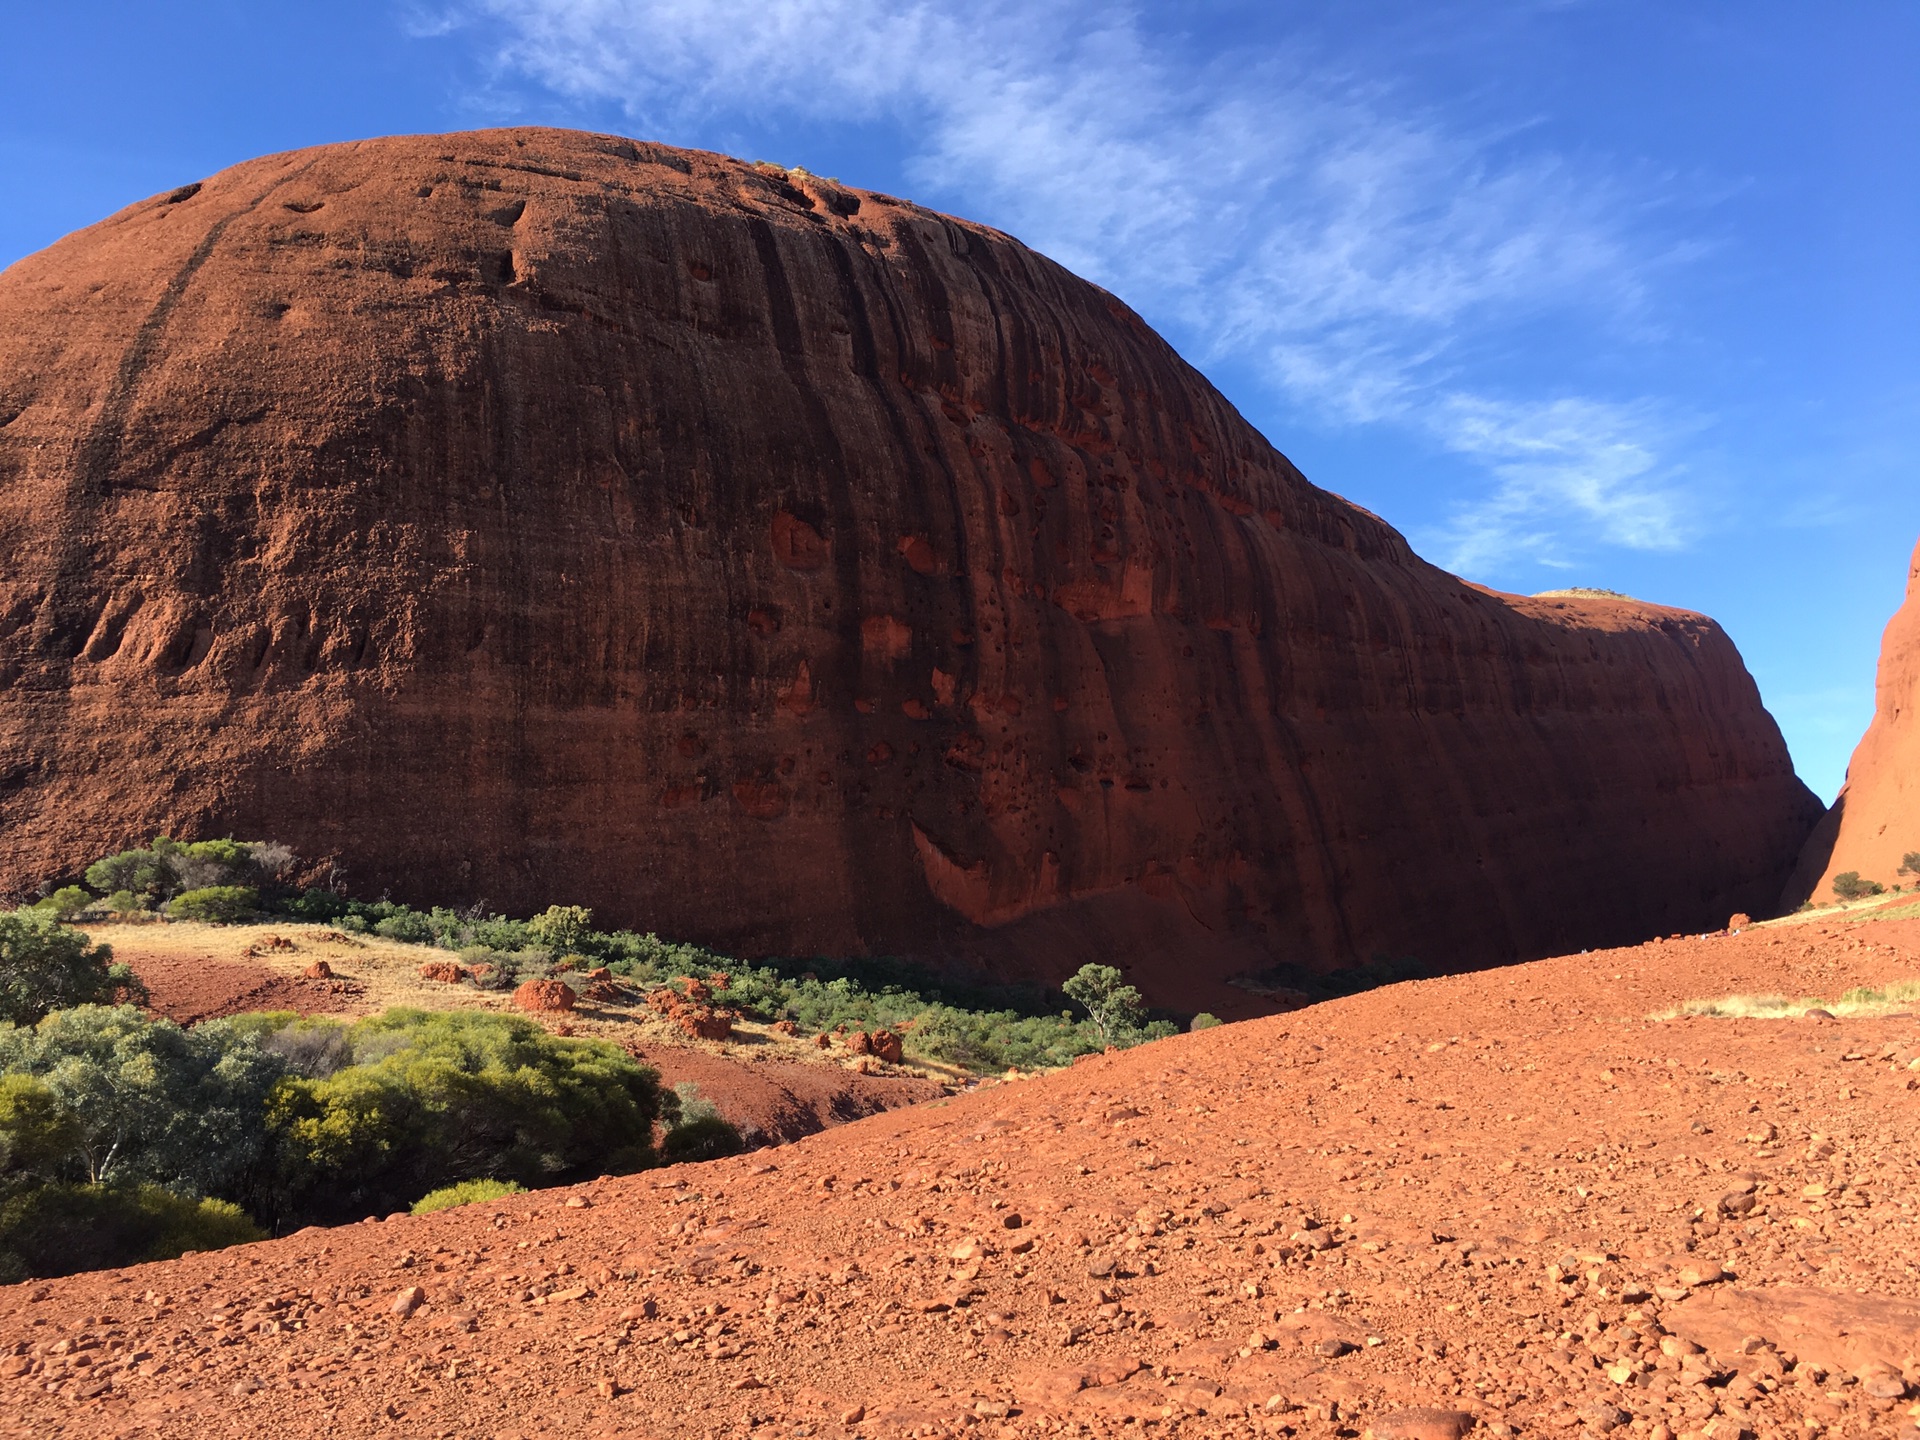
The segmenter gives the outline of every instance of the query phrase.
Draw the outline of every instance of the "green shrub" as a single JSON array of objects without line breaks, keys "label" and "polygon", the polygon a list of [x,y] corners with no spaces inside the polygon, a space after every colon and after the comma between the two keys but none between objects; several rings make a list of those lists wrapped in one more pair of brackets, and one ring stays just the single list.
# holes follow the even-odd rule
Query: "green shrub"
[{"label": "green shrub", "polygon": [[182,843],[160,835],[149,847],[132,849],[101,859],[86,870],[86,883],[95,891],[109,894],[125,890],[156,904],[186,892],[212,888],[278,886],[299,864],[291,849],[276,842],[237,841],[230,838]]},{"label": "green shrub", "polygon": [[259,914],[259,894],[252,887],[228,885],[208,887],[182,892],[168,903],[168,912],[173,918],[219,924],[243,923]]},{"label": "green shrub", "polygon": [[467,1204],[492,1201],[514,1194],[524,1193],[524,1187],[515,1182],[490,1179],[475,1179],[432,1191],[413,1204],[411,1214],[424,1215]]},{"label": "green shrub", "polygon": [[1857,871],[1836,873],[1832,882],[1832,889],[1837,898],[1843,901],[1852,901],[1884,893],[1884,888],[1878,881],[1864,880]]},{"label": "green shrub", "polygon": [[746,1143],[739,1130],[717,1113],[684,1121],[666,1133],[661,1143],[661,1158],[668,1163],[698,1162],[739,1154],[746,1150]]},{"label": "green shrub", "polygon": [[93,1183],[155,1183],[193,1192],[239,1196],[264,1157],[266,1133],[263,1121],[268,1095],[284,1069],[239,1022],[217,1019],[186,1030],[170,1021],[149,1017],[133,1008],[89,1005],[53,1012],[30,1029],[0,1024],[0,1075],[37,1077],[58,1099],[75,1121],[72,1147],[51,1178]]},{"label": "green shrub", "polygon": [[130,915],[146,909],[143,898],[125,889],[112,892],[101,904],[101,908],[113,915]]},{"label": "green shrub", "polygon": [[1219,1026],[1222,1022],[1209,1012],[1200,1012],[1194,1016],[1188,1027],[1190,1031],[1195,1032]]},{"label": "green shrub", "polygon": [[63,926],[48,915],[29,910],[0,915],[0,1022],[30,1026],[55,1009],[78,1005],[124,1001],[144,1002],[148,992],[128,966],[113,963],[110,946],[94,944],[86,934]]},{"label": "green shrub", "polygon": [[238,1206],[224,1201],[183,1197],[157,1185],[120,1186],[56,1184],[16,1191],[0,1201],[0,1281],[47,1277],[175,1258],[189,1251],[210,1250],[266,1238]]},{"label": "green shrub", "polygon": [[1897,873],[1920,876],[1920,851],[1908,852],[1902,857],[1902,861]]},{"label": "green shrub", "polygon": [[93,906],[95,902],[94,897],[84,888],[77,886],[67,886],[54,891],[33,905],[31,909],[63,923],[71,921]]},{"label": "green shrub", "polygon": [[285,1223],[336,1220],[397,1209],[433,1190],[469,1179],[500,1178],[532,1187],[640,1168],[652,1160],[652,1130],[662,1105],[656,1073],[603,1042],[555,1037],[524,1018],[471,1011],[432,1014],[415,1010],[394,1010],[354,1025],[348,1032],[356,1063],[321,1079],[288,1076],[274,1091],[267,1111],[279,1154],[274,1210]]},{"label": "green shrub", "polygon": [[383,937],[407,943],[423,944],[430,943],[434,937],[428,918],[414,911],[407,910],[375,922],[371,928],[374,933]]},{"label": "green shrub", "polygon": [[592,911],[583,907],[554,905],[526,922],[526,929],[535,944],[559,954],[579,952],[588,945],[594,933],[591,927]]}]

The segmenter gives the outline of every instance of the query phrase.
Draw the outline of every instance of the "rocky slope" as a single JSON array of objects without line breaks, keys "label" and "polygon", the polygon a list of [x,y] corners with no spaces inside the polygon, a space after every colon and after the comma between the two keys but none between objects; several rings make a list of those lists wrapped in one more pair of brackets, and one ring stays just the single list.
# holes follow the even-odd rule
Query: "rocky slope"
[{"label": "rocky slope", "polygon": [[1920,1033],[1911,1014],[1873,1019],[1648,1019],[1683,1000],[1761,989],[1819,996],[1920,975],[1920,918],[1778,925],[1409,985],[1096,1058],[1055,1074],[876,1117],[758,1155],[294,1237],[176,1262],[0,1289],[0,1433],[27,1436],[636,1436],[1274,1436],[1457,1440],[1468,1416],[1478,1436],[1914,1440],[1912,1387],[1920,1383],[1920,1277],[1912,1264]]},{"label": "rocky slope", "polygon": [[1847,781],[1833,806],[1808,841],[1783,899],[1783,908],[1791,908],[1810,898],[1830,900],[1833,876],[1850,871],[1887,886],[1920,884],[1920,875],[1902,874],[1903,856],[1920,850],[1920,550],[1917,546],[1910,568],[1905,602],[1885,629],[1877,679],[1875,715],[1850,762]]},{"label": "rocky slope", "polygon": [[591,134],[506,130],[361,142],[264,158],[133,206],[0,274],[0,816],[0,885],[22,888],[156,830],[278,837],[310,855],[354,855],[353,884],[420,900],[591,904],[602,917],[742,951],[954,953],[1056,979],[1089,959],[1120,959],[1153,996],[1179,1004],[1249,970],[1410,957],[1451,968],[1712,925],[1774,899],[1817,812],[1729,639],[1705,617],[1628,601],[1496,595],[1433,569],[1378,519],[1312,486],[1124,305],[1000,233],[809,176]]}]

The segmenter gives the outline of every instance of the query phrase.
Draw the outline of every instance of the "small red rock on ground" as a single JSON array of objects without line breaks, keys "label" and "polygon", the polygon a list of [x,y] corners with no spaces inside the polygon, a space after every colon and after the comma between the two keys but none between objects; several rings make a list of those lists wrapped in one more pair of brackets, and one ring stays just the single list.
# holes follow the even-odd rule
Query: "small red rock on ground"
[{"label": "small red rock on ground", "polygon": [[[1646,1018],[1684,999],[1763,991],[1818,996],[1920,974],[1920,922],[1777,925],[1402,986],[1090,1059],[1058,1073],[873,1117],[774,1151],[331,1230],[144,1267],[0,1289],[0,1423],[7,1435],[217,1437],[459,1436],[814,1437],[1352,1437],[1408,1432],[1408,1411],[1465,1412],[1478,1436],[1891,1437],[1910,1424],[1920,1286],[1913,1259],[1920,1023],[1912,1016],[1829,1022]],[[393,1305],[413,1287],[424,1293],[403,1319]]]},{"label": "small red rock on ground", "polygon": [[460,963],[449,961],[430,961],[418,967],[418,975],[424,980],[450,984],[459,983],[467,979],[470,972]]}]

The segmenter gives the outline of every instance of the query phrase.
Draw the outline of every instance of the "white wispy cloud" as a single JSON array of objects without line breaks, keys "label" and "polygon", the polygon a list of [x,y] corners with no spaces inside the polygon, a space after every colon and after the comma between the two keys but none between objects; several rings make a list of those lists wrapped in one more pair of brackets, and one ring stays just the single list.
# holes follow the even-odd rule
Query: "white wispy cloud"
[{"label": "white wispy cloud", "polygon": [[1592,542],[1660,550],[1683,540],[1682,470],[1665,454],[1677,427],[1643,399],[1498,392],[1473,385],[1473,361],[1508,328],[1565,316],[1601,330],[1642,310],[1646,272],[1671,258],[1647,250],[1621,221],[1639,202],[1608,179],[1502,134],[1467,132],[1312,52],[1194,57],[1131,9],[1085,3],[1015,4],[991,0],[470,0],[470,9],[503,27],[501,65],[576,100],[616,103],[649,134],[685,137],[732,117],[893,123],[907,137],[910,177],[933,196],[1009,230],[1148,312],[1200,361],[1246,360],[1290,403],[1342,421],[1404,425],[1477,465],[1486,479],[1436,537],[1446,564],[1470,570],[1523,557],[1552,564]]}]

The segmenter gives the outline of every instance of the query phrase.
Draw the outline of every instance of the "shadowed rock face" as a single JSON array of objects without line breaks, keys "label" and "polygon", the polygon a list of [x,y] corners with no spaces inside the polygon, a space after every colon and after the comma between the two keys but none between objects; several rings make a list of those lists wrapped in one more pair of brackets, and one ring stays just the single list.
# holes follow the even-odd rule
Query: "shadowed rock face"
[{"label": "shadowed rock face", "polygon": [[1837,800],[1806,845],[1781,903],[1791,909],[1808,899],[1831,902],[1833,876],[1850,871],[1888,886],[1920,883],[1920,876],[1900,873],[1905,854],[1920,851],[1920,550],[1917,546],[1910,568],[1905,601],[1885,629],[1878,671],[1874,719],[1850,760],[1847,780]]},{"label": "shadowed rock face", "polygon": [[1221,978],[1280,961],[1320,968],[1386,954],[1455,967],[1717,924],[1776,896],[1817,812],[1729,639],[1703,616],[1614,599],[1520,599],[1471,586],[1424,563],[1379,519],[1311,485],[1123,304],[997,232],[812,178],[598,135],[510,130],[365,142],[268,157],[131,207],[0,274],[0,882],[22,888],[155,831],[272,836],[346,861],[355,888],[423,900],[591,904],[602,918],[739,950],[974,956],[1005,972],[1059,977],[1090,958],[1122,960],[1151,995],[1232,1009]]}]

